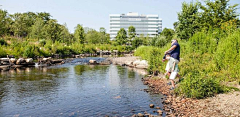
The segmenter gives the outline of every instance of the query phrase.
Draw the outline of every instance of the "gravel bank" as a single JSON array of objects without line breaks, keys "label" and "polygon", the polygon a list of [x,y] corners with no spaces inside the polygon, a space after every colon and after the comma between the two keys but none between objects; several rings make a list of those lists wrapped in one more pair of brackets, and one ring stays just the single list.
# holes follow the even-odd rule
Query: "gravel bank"
[{"label": "gravel bank", "polygon": [[219,94],[213,97],[211,97],[204,99],[199,99],[201,100],[195,99],[177,97],[169,90],[170,88],[171,87],[167,85],[167,79],[163,78],[159,78],[163,76],[160,76],[156,77],[147,77],[143,79],[144,84],[148,85],[150,89],[150,92],[157,93],[161,93],[165,95],[166,97],[164,101],[163,100],[164,108],[165,113],[166,111],[166,116],[174,117],[175,116],[182,116],[186,117],[190,116],[195,117],[227,117],[231,116],[236,117],[240,117],[240,92],[236,91],[224,94]]}]

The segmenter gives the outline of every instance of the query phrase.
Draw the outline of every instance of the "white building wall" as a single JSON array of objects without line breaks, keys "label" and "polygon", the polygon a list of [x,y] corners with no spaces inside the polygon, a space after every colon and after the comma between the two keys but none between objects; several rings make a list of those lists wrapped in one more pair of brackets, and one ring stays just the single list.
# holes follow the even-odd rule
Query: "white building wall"
[{"label": "white building wall", "polygon": [[160,20],[158,15],[138,15],[138,13],[134,13],[130,12],[126,14],[128,15],[122,14],[111,14],[109,15],[110,19],[110,38],[113,39],[117,36],[117,32],[121,29],[119,28],[124,28],[128,33],[128,28],[129,26],[133,26],[136,28],[136,32],[137,36],[144,34],[144,36],[154,37],[162,31],[162,20],[161,18]]}]

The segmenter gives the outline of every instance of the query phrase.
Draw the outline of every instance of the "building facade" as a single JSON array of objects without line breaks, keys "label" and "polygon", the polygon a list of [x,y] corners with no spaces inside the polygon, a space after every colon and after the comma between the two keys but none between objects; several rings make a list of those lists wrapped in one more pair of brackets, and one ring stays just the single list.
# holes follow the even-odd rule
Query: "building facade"
[{"label": "building facade", "polygon": [[159,34],[162,30],[162,20],[158,18],[160,17],[157,15],[139,15],[138,13],[134,13],[130,12],[126,14],[112,14],[108,15],[110,16],[110,38],[114,40],[117,35],[117,32],[121,29],[119,28],[124,28],[128,33],[128,27],[130,26],[134,26],[136,30],[136,35],[139,36],[142,34],[144,34],[144,36],[154,37]]}]

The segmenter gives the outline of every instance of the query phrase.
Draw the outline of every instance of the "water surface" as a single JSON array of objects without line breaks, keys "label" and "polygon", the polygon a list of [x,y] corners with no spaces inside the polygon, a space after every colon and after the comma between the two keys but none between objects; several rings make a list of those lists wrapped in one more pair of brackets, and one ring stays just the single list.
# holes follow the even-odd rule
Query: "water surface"
[{"label": "water surface", "polygon": [[8,71],[1,71],[0,78],[0,116],[5,117],[20,116],[18,117],[32,116],[36,117],[40,116],[53,117],[79,116],[83,117],[96,116],[131,116],[134,114],[146,112],[158,115],[152,112],[156,109],[149,108],[149,104],[153,103],[158,106],[162,107],[161,100],[162,95],[156,94],[155,95],[147,93],[141,90],[149,88],[143,84],[141,80],[143,76],[136,72],[128,68],[113,65],[105,66],[84,65],[80,64],[83,59],[77,59],[73,63],[45,68],[40,68],[36,67],[28,68],[19,68]]}]

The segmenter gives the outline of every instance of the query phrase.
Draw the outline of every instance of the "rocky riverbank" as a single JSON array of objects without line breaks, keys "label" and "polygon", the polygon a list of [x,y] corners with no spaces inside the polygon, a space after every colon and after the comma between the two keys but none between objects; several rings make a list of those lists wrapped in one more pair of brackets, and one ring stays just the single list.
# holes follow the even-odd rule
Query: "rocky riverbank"
[{"label": "rocky riverbank", "polygon": [[170,86],[167,85],[167,79],[162,76],[157,76],[159,77],[147,77],[143,79],[143,83],[149,86],[149,91],[155,93],[161,93],[165,95],[165,100],[163,101],[164,107],[164,111],[166,112],[166,116],[172,117],[177,116],[182,116],[186,117],[190,116],[195,117],[229,117],[227,116],[239,117],[240,115],[240,92],[234,91],[236,92],[232,92],[225,94],[219,94],[213,97],[208,98],[204,99],[192,99],[188,98],[178,97],[171,91],[170,90]]}]

